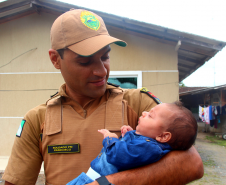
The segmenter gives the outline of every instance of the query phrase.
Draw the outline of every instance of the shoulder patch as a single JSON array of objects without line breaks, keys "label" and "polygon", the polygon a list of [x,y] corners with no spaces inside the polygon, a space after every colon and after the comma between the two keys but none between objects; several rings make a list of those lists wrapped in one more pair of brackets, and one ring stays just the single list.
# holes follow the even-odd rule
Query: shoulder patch
[{"label": "shoulder patch", "polygon": [[42,143],[43,134],[42,132],[40,135],[40,140]]},{"label": "shoulder patch", "polygon": [[162,103],[159,98],[158,98],[153,94],[149,91],[148,90],[148,89],[144,87],[140,89],[141,94],[142,93],[145,93],[146,94],[154,100],[157,104],[161,104]]},{"label": "shoulder patch", "polygon": [[106,83],[109,85],[111,85],[115,87],[119,87],[120,86],[109,82]]},{"label": "shoulder patch", "polygon": [[21,137],[21,136],[25,122],[27,121],[23,119],[21,122],[21,123],[16,134],[17,137]]},{"label": "shoulder patch", "polygon": [[52,98],[59,93],[57,91],[56,93],[50,96],[50,98]]}]

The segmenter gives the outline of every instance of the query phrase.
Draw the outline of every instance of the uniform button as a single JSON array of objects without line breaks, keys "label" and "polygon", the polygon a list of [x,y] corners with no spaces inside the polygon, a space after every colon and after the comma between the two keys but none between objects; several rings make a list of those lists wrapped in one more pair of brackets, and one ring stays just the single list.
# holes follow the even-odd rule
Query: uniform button
[{"label": "uniform button", "polygon": [[148,139],[145,140],[148,142],[150,142],[150,140]]}]

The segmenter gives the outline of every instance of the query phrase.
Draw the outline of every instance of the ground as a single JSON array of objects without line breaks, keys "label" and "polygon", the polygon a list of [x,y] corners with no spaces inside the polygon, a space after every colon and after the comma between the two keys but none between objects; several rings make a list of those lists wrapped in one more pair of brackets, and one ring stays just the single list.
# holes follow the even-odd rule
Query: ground
[{"label": "ground", "polygon": [[[204,177],[196,181],[189,183],[189,185],[221,185],[226,184],[226,147],[224,146],[217,145],[210,141],[205,138],[214,136],[208,133],[198,133],[197,140],[196,138],[195,146],[199,153],[202,159],[204,166]],[[44,175],[39,175],[36,185],[44,185],[45,180]],[[0,173],[0,185],[4,185],[4,180],[1,179],[2,175],[2,173]],[[225,143],[226,144],[226,140]]]},{"label": "ground", "polygon": [[196,141],[195,146],[199,153],[202,159],[204,166],[204,175],[202,179],[201,179],[188,184],[190,185],[221,185],[226,184],[226,147],[214,144],[210,141],[206,140],[206,136],[213,136],[213,135],[205,133],[198,133],[198,135]]}]

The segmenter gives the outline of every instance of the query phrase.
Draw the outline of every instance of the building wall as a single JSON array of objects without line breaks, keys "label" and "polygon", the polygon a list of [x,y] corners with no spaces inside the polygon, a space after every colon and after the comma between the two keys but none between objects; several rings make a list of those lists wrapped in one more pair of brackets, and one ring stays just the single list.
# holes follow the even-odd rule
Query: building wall
[{"label": "building wall", "polygon": [[[11,150],[15,136],[21,120],[28,110],[44,102],[53,94],[57,91],[59,87],[64,81],[59,71],[54,68],[51,63],[48,56],[48,51],[50,47],[50,41],[49,32],[52,24],[56,17],[55,15],[41,13],[40,15],[35,14],[11,21],[0,25],[0,38],[1,42],[0,49],[0,104],[0,138],[2,142],[0,142],[0,156],[6,156],[10,155]],[[143,86],[147,88],[164,102],[170,102],[178,99],[178,72],[172,72],[172,70],[177,70],[177,54],[172,46],[122,32],[110,30],[110,34],[124,40],[129,44],[125,49],[112,44],[111,61],[111,71],[142,71]]]},{"label": "building wall", "polygon": [[113,30],[108,31],[110,34],[127,42],[128,46],[124,48],[119,47],[115,45],[112,45],[111,58],[111,70],[114,71],[130,71],[128,70],[137,71],[135,70],[142,71],[142,86],[145,87],[154,94],[163,102],[172,102],[178,99],[179,86],[178,85],[178,75],[177,68],[177,53],[174,47],[169,45],[154,41],[144,38],[132,35],[125,32],[121,32]]}]

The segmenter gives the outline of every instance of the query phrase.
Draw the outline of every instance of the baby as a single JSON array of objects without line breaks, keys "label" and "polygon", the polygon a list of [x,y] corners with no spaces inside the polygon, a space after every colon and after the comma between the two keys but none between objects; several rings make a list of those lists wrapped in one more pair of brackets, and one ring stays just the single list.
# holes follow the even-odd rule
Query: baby
[{"label": "baby", "polygon": [[181,102],[176,102],[171,104],[165,103],[157,105],[148,112],[143,112],[139,120],[135,131],[129,126],[122,126],[121,131],[122,135],[119,139],[116,134],[112,133],[105,129],[97,130],[104,136],[103,147],[99,155],[91,162],[91,166],[87,173],[81,173],[78,177],[67,184],[68,185],[76,185],[87,184],[92,182],[99,177],[119,172],[120,171],[126,170],[153,163],[159,160],[166,154],[172,150],[186,150],[190,148],[195,141],[197,133],[197,124],[196,120],[190,111],[184,107],[183,107]]}]

